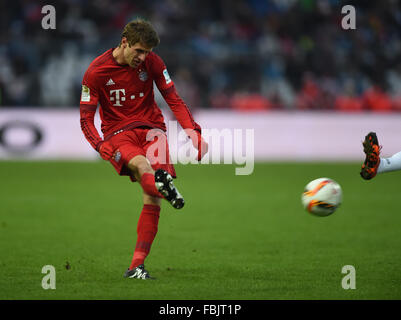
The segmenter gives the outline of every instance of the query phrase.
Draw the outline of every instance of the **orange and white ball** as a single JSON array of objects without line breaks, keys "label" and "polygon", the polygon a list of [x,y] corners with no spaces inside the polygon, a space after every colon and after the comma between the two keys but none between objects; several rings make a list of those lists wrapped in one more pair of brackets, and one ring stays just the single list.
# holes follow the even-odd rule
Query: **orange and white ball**
[{"label": "orange and white ball", "polygon": [[342,201],[342,190],[340,185],[335,181],[329,178],[319,178],[312,181],[307,184],[304,191],[302,195],[302,203],[305,209],[310,213],[317,216],[321,216],[321,217],[330,215],[335,212],[337,208],[341,205]]}]

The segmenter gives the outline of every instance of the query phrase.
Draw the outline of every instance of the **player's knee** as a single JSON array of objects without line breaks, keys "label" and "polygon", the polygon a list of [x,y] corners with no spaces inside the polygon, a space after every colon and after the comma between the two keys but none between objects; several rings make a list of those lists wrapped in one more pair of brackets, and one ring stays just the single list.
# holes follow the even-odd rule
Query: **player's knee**
[{"label": "player's knee", "polygon": [[144,204],[155,205],[160,206],[161,202],[161,198],[152,196],[145,193],[143,195],[143,200]]},{"label": "player's knee", "polygon": [[137,168],[138,168],[138,172],[141,177],[144,173],[154,173],[154,171],[150,165],[149,163],[143,162],[139,164]]},{"label": "player's knee", "polygon": [[128,162],[128,168],[133,172],[136,177],[140,177],[145,173],[152,173],[154,172],[149,162],[144,156],[140,155],[133,158]]}]

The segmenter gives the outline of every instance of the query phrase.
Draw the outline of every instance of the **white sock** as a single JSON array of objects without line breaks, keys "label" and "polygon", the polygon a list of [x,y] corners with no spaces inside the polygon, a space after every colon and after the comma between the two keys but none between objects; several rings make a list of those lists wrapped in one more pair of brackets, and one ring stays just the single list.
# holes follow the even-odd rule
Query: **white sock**
[{"label": "white sock", "polygon": [[401,152],[399,152],[388,158],[381,158],[380,165],[379,165],[377,173],[389,172],[392,171],[401,170]]}]

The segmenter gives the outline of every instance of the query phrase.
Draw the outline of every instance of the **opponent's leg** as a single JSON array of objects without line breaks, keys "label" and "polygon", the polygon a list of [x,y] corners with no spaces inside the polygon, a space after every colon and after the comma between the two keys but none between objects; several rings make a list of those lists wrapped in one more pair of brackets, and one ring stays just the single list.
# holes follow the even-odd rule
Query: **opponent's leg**
[{"label": "opponent's leg", "polygon": [[381,173],[394,171],[401,170],[401,152],[399,152],[388,158],[381,158],[379,167],[378,168],[377,173]]}]

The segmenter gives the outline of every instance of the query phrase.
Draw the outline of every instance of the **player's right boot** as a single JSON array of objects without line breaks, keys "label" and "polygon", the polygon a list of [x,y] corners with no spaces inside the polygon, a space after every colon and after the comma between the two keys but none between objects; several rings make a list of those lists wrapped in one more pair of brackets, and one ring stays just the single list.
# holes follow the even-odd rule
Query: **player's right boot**
[{"label": "player's right boot", "polygon": [[164,170],[158,169],[155,173],[155,185],[159,192],[163,195],[166,200],[170,202],[173,207],[177,209],[181,209],[184,205],[184,199],[177,189],[174,185],[172,176]]},{"label": "player's right boot", "polygon": [[152,277],[151,277],[148,271],[146,271],[143,264],[140,265],[135,268],[127,270],[124,275],[125,278],[134,278],[146,280],[151,279],[156,279]]},{"label": "player's right boot", "polygon": [[361,168],[360,176],[364,179],[369,180],[375,177],[380,163],[380,152],[382,147],[379,146],[378,139],[375,132],[370,132],[365,138],[364,143],[363,141],[364,152],[366,156],[365,160]]}]

